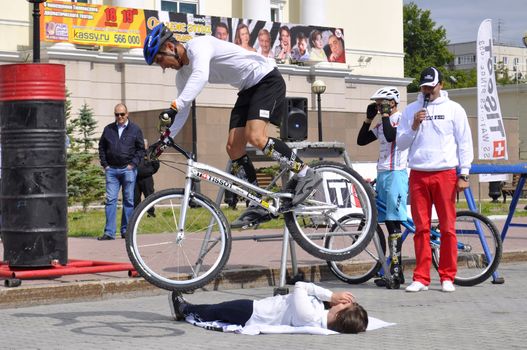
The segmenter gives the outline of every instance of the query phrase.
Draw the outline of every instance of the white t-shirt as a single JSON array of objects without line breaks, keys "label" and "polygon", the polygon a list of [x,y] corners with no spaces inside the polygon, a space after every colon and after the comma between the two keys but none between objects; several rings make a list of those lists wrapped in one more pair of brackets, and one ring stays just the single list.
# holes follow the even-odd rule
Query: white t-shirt
[{"label": "white t-shirt", "polygon": [[178,110],[178,114],[174,123],[171,128],[171,134],[175,135],[180,131],[188,117],[192,101],[198,96],[208,82],[215,84],[229,84],[241,90],[247,89],[255,85],[276,67],[276,63],[254,52],[246,50],[235,44],[218,39],[208,35],[194,38],[185,44],[186,52],[190,62],[179,69],[176,78],[176,85],[178,92],[176,103]]},{"label": "white t-shirt", "polygon": [[[397,146],[397,139],[393,142],[388,142],[384,135],[382,122],[370,129],[379,141],[379,157],[377,167],[378,172],[385,171],[403,170],[407,168],[407,161],[408,149],[402,150]],[[402,113],[400,112],[396,112],[389,117],[391,125],[396,129],[399,125]]]},{"label": "white t-shirt", "polygon": [[300,282],[296,282],[293,293],[287,295],[271,297],[255,301],[252,317],[247,321],[246,326],[255,325],[286,325],[298,327],[303,326],[319,327],[327,330],[327,318],[328,310],[324,309],[323,301],[330,301],[333,293],[329,290],[318,286],[312,283]]}]

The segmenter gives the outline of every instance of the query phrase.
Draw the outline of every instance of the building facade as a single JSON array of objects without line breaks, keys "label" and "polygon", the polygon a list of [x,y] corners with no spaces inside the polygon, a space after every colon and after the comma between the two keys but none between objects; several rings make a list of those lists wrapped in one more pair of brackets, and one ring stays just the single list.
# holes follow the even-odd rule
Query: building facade
[{"label": "building facade", "polygon": [[[493,58],[496,69],[496,72],[507,72],[510,78],[521,82],[525,82],[527,78],[527,48],[518,46],[495,43],[493,46]],[[451,65],[454,70],[470,70],[476,67],[476,41],[470,42],[450,44],[446,47],[454,55],[454,59]]]},{"label": "building facade", "polygon": [[[213,16],[247,18],[343,28],[345,36],[346,63],[321,63],[309,66],[278,65],[287,83],[287,96],[308,98],[309,106],[308,140],[317,141],[316,95],[310,92],[313,80],[323,80],[327,87],[322,99],[324,141],[343,141],[353,161],[375,161],[377,154],[376,146],[356,148],[356,135],[371,94],[381,86],[390,85],[398,87],[402,94],[402,106],[406,104],[406,85],[410,82],[404,76],[402,0],[345,1],[327,0],[192,0],[181,1],[161,0],[83,0],[78,2],[110,6],[187,12]],[[122,101],[128,106],[132,119],[141,125],[150,144],[157,138],[155,128],[159,111],[167,108],[176,95],[174,70],[162,71],[159,67],[145,65],[141,49],[125,49],[46,42],[40,42],[42,63],[56,63],[66,65],[66,84],[75,114],[85,102],[93,110],[100,133],[105,125],[113,121],[113,106]],[[232,87],[209,84],[197,99],[197,155],[199,160],[223,168],[228,160],[223,145],[226,141],[230,111],[238,92]],[[0,64],[32,62],[32,20],[33,4],[23,1],[1,2],[0,27],[5,39],[0,42]],[[192,129],[190,119],[177,140],[190,149]],[[158,188],[174,186],[174,180],[162,170],[156,178]],[[390,30],[386,31],[371,18],[390,18]]]}]

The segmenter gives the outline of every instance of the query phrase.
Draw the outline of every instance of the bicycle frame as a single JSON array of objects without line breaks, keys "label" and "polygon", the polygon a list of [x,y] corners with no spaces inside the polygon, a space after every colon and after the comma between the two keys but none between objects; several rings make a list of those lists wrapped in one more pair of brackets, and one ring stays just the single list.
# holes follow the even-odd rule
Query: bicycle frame
[{"label": "bicycle frame", "polygon": [[[249,183],[231,174],[209,165],[202,163],[193,160],[192,154],[186,151],[181,147],[173,142],[169,136],[162,140],[161,148],[170,146],[186,158],[186,171],[183,200],[181,207],[178,230],[176,239],[179,243],[185,239],[185,234],[184,229],[186,222],[187,212],[192,194],[192,184],[194,180],[206,181],[214,185],[237,194],[241,197],[254,202],[268,211],[274,216],[292,209],[282,207],[280,201],[283,199],[291,199],[294,194],[287,192],[273,192],[259,187]],[[319,215],[338,210],[338,206],[334,204],[329,204],[311,199],[306,200],[312,205],[308,206],[298,205],[294,209],[298,213]],[[207,244],[210,239],[212,227],[212,218],[204,238],[200,250],[200,256],[203,256],[208,250]],[[201,270],[201,260],[197,260],[195,267],[195,271]],[[328,216],[333,222],[338,224],[337,220]],[[271,201],[264,200],[267,197],[271,198]]]},{"label": "bicycle frame", "polygon": [[[285,212],[291,208],[285,208],[280,205],[280,199],[291,199],[294,194],[287,192],[273,192],[259,187],[249,183],[231,174],[209,165],[194,161],[192,155],[181,147],[174,143],[172,139],[168,138],[169,145],[186,158],[186,174],[184,188],[184,199],[180,214],[180,225],[178,238],[183,238],[183,227],[185,227],[186,214],[192,192],[192,182],[195,180],[206,181],[217,186],[230,191],[246,199],[254,202],[268,211],[273,215],[277,215]],[[308,207],[300,206],[295,207],[295,211],[299,213],[314,214],[320,214],[324,212],[336,211],[339,206],[332,204],[330,205],[324,202],[320,202],[313,199],[308,199],[308,203],[315,204]],[[266,197],[272,198],[272,201],[265,200]]]}]

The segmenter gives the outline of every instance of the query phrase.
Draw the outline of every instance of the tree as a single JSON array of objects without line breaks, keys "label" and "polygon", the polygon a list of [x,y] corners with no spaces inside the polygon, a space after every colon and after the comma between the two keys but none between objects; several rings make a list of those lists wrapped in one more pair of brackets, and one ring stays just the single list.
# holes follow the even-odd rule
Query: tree
[{"label": "tree", "polygon": [[94,150],[96,140],[93,136],[97,125],[96,121],[93,117],[93,113],[86,103],[80,108],[78,117],[71,119],[67,110],[67,130],[70,144],[67,156],[68,200],[69,204],[80,203],[85,211],[91,203],[102,200],[105,193],[105,184],[104,175],[101,167],[96,164],[97,154]]},{"label": "tree", "polygon": [[419,90],[418,84],[421,71],[428,66],[434,66],[441,70],[445,77],[450,75],[444,67],[453,60],[453,56],[446,47],[449,42],[446,38],[446,31],[442,26],[436,27],[436,23],[431,19],[429,10],[422,10],[414,3],[410,3],[403,6],[403,24],[404,46],[405,55],[404,62],[404,72],[406,77],[414,77],[415,79],[408,87],[408,92],[415,92]]},{"label": "tree", "polygon": [[446,77],[444,83],[444,89],[457,88],[462,88],[473,87],[477,86],[477,72],[476,67],[468,71],[462,70],[446,70]]}]

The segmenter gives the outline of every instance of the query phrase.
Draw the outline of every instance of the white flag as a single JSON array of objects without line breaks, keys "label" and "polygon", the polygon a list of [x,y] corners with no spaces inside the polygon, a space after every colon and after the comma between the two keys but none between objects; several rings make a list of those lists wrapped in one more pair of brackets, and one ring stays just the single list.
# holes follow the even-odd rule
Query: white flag
[{"label": "white flag", "polygon": [[477,55],[478,121],[478,137],[479,159],[484,160],[503,159],[508,160],[505,128],[503,124],[501,110],[497,92],[497,88],[493,58],[492,28],[491,19],[486,19],[481,23],[478,31],[477,44]]}]

